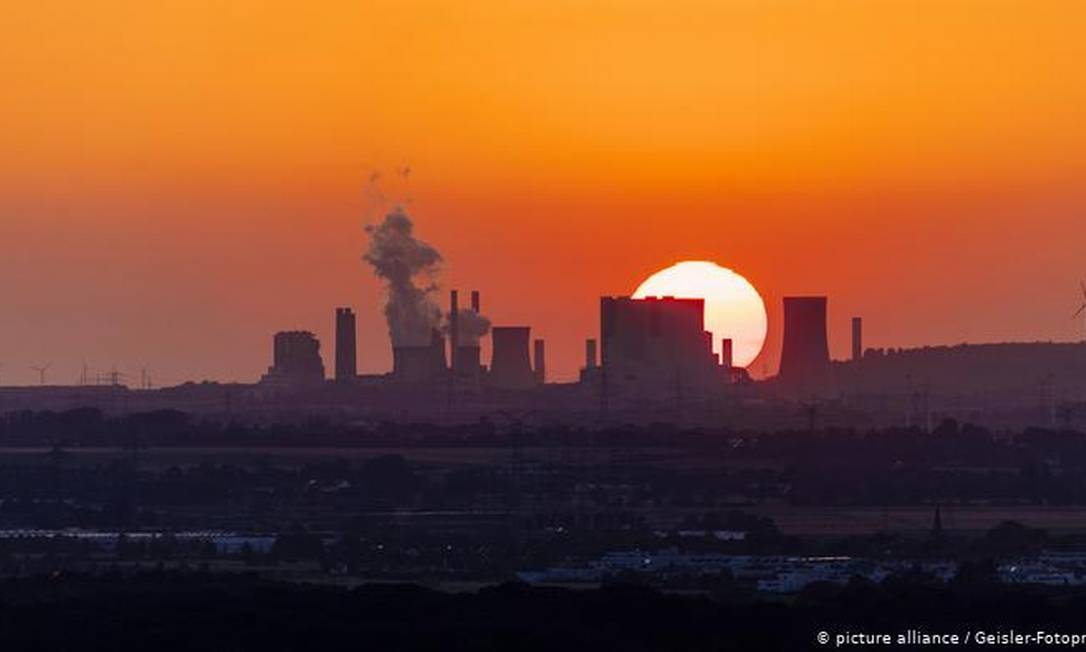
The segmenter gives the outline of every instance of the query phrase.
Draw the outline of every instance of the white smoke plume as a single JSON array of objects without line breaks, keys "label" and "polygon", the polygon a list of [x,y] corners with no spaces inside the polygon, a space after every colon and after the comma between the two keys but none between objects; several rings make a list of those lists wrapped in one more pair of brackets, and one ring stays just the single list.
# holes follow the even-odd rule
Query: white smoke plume
[{"label": "white smoke plume", "polygon": [[[491,323],[488,318],[468,308],[461,308],[457,311],[459,316],[457,342],[458,346],[478,346],[480,339],[490,331]],[[450,330],[450,325],[447,320],[444,331],[448,334]]]},{"label": "white smoke plume", "polygon": [[376,275],[385,282],[388,295],[385,313],[393,346],[425,346],[431,342],[432,330],[441,326],[442,311],[431,295],[437,288],[436,280],[442,260],[440,253],[432,246],[414,237],[412,220],[400,206],[391,210],[380,223],[364,227],[370,239],[368,248],[363,256],[364,261],[371,265]]}]

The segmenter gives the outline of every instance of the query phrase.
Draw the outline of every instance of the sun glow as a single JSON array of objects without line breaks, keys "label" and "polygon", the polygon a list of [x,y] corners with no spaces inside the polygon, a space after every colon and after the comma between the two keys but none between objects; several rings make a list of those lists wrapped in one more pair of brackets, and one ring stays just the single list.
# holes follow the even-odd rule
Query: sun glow
[{"label": "sun glow", "polygon": [[739,274],[709,261],[684,261],[657,272],[641,283],[633,294],[634,298],[671,296],[679,298],[701,298],[705,300],[705,329],[713,334],[713,351],[719,354],[721,347],[721,339],[730,337],[733,341],[734,365],[741,367],[747,367],[761,352],[767,333],[767,314],[763,300],[752,284]]}]

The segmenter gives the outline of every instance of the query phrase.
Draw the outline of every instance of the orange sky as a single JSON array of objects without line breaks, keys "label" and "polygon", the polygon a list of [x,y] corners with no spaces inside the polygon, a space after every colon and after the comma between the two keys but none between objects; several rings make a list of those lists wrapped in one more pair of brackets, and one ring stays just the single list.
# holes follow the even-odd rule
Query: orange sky
[{"label": "orange sky", "polygon": [[681,259],[710,259],[745,274],[768,300],[771,328],[765,368],[775,368],[780,296],[795,293],[828,293],[834,354],[846,354],[849,316],[864,314],[870,346],[1017,339],[1075,339],[1084,326],[1069,319],[1086,265],[1086,73],[1086,4],[1074,1],[926,0],[482,1],[379,0],[308,3],[258,1],[40,2],[7,6],[0,27],[0,384],[32,382],[29,366],[52,361],[51,380],[71,382],[82,364],[137,374],[144,364],[161,383],[201,378],[254,380],[268,363],[272,331],[305,327],[321,334],[328,362],[333,305],[354,304],[361,316],[361,369],[381,372],[391,364],[377,285],[358,258],[364,244],[361,225],[374,214],[363,187],[370,171],[409,163],[415,171],[406,190],[393,183],[389,195],[409,197],[420,235],[444,252],[447,284],[483,291],[484,308],[498,324],[529,324],[548,341],[549,367],[558,378],[574,376],[585,336],[595,333],[599,294],[630,293],[647,274]]}]

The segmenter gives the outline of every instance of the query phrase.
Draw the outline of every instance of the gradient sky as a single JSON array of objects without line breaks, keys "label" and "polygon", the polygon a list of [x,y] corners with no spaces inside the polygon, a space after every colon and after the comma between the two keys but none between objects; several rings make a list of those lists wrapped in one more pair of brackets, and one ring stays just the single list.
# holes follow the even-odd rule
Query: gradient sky
[{"label": "gradient sky", "polygon": [[829,294],[833,354],[847,355],[849,316],[863,314],[870,346],[1083,337],[1084,324],[1070,320],[1086,268],[1086,38],[1086,4],[1079,1],[924,0],[414,1],[38,1],[6,5],[0,31],[0,384],[34,382],[30,366],[52,361],[49,380],[74,382],[84,359],[94,370],[116,367],[136,376],[144,365],[160,384],[192,379],[255,380],[268,364],[274,330],[305,327],[321,335],[329,362],[334,305],[354,305],[360,314],[360,368],[384,372],[391,360],[377,283],[360,261],[364,224],[378,216],[365,184],[370,172],[409,164],[414,171],[406,185],[388,174],[384,194],[408,203],[420,236],[443,251],[446,286],[482,290],[484,309],[497,324],[527,324],[548,341],[549,370],[562,379],[575,376],[585,337],[596,333],[599,294],[629,294],[648,274],[682,259],[710,259],[746,275],[762,293],[770,310],[770,343],[753,371],[775,370],[781,295]]}]

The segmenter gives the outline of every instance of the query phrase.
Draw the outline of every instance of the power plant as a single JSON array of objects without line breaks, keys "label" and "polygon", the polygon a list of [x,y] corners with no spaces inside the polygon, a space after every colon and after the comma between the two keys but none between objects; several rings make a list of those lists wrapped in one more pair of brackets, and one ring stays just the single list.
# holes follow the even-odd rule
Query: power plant
[{"label": "power plant", "polygon": [[503,327],[494,327],[491,332],[492,340],[492,362],[486,383],[492,388],[501,389],[530,389],[536,385],[536,378],[533,372],[529,355],[530,327],[524,326],[507,326]]},{"label": "power plant", "polygon": [[325,380],[325,370],[320,354],[320,343],[311,331],[284,331],[276,333],[273,339],[273,363],[262,379],[262,383],[277,386],[293,386],[319,384]]},{"label": "power plant", "polygon": [[393,362],[392,379],[401,383],[424,384],[439,382],[444,378],[446,369],[445,344],[445,339],[437,329],[432,329],[429,344],[421,345],[407,345],[393,346]]},{"label": "power plant", "polygon": [[336,308],[335,334],[336,338],[335,361],[335,381],[340,382],[352,382],[357,376],[357,337],[356,316],[351,308]]},{"label": "power plant", "polygon": [[[725,327],[726,334],[707,332],[705,300],[668,296],[600,296],[597,333],[585,338],[583,366],[576,382],[554,382],[553,360],[547,361],[547,342],[528,325],[496,325],[481,313],[481,292],[474,288],[465,302],[459,289],[449,288],[446,307],[435,300],[442,257],[437,250],[415,237],[411,220],[398,208],[367,230],[372,239],[364,257],[388,292],[384,309],[393,366],[387,374],[359,374],[357,316],[353,307],[335,308],[334,384],[326,383],[318,339],[309,331],[286,331],[275,334],[272,363],[251,394],[258,402],[274,396],[277,408],[294,401],[299,407],[332,407],[377,419],[467,420],[497,417],[514,422],[534,413],[575,415],[579,418],[707,420],[711,423],[731,423],[770,405],[793,404],[800,400],[812,429],[820,401],[832,401],[845,411],[902,415],[898,423],[914,423],[916,387],[922,387],[928,420],[938,400],[928,387],[966,368],[985,369],[983,374],[955,376],[957,388],[973,382],[982,397],[989,383],[1007,379],[988,361],[1005,359],[1025,370],[1024,349],[979,347],[907,352],[864,349],[863,318],[852,316],[850,356],[841,361],[830,360],[826,296],[784,296],[779,373],[755,384],[746,368],[736,367],[736,346],[748,346],[743,334]],[[1061,348],[1033,349],[1030,358],[1051,375]],[[713,353],[714,336],[721,349]],[[942,363],[954,359],[953,369]]]},{"label": "power plant", "polygon": [[711,334],[704,330],[704,300],[667,297],[652,297],[641,299],[626,297],[602,297],[600,303],[600,330],[602,345],[602,379],[609,394],[647,395],[658,394],[662,389],[669,392],[711,392],[719,388],[723,377],[717,360],[712,351]]},{"label": "power plant", "polygon": [[862,334],[863,326],[861,317],[853,317],[851,322],[852,326],[851,334],[852,332],[851,348],[853,361],[860,361],[863,356],[863,347]]},{"label": "power plant", "polygon": [[784,331],[779,373],[779,378],[783,381],[792,384],[808,384],[823,379],[830,368],[830,361],[827,331],[827,298],[819,296],[813,297],[787,297],[783,298],[784,318]]},{"label": "power plant", "polygon": [[536,383],[541,385],[545,383],[546,379],[545,348],[545,341],[542,339],[536,339],[534,342],[534,374]]}]

